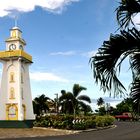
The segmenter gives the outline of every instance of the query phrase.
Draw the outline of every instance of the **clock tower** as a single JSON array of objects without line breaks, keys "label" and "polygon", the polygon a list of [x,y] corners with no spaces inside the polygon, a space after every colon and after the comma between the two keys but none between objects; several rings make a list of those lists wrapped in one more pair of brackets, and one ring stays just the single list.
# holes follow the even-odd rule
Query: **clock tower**
[{"label": "clock tower", "polygon": [[26,43],[24,39],[22,37],[22,31],[17,27],[13,27],[10,31],[10,37],[5,41],[6,43],[6,50],[4,51],[0,51],[0,62],[2,62],[3,66],[1,83],[0,92],[0,127],[32,127],[32,122],[34,119],[33,109],[32,102],[31,91],[29,73],[29,67],[32,62],[32,56],[25,52],[24,50]]}]

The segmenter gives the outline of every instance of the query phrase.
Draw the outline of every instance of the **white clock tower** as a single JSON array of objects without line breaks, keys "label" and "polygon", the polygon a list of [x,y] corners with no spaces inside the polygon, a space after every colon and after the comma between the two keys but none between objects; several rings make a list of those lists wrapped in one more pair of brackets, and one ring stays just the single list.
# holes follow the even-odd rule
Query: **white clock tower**
[{"label": "white clock tower", "polygon": [[10,31],[10,36],[6,41],[6,50],[4,51],[0,51],[0,63],[1,61],[3,63],[3,67],[1,83],[0,92],[0,127],[25,127],[29,125],[31,121],[35,119],[33,112],[32,100],[31,93],[30,83],[29,72],[29,66],[32,62],[32,56],[26,53],[24,50],[26,43],[22,38],[22,34],[21,30],[17,27],[13,27]]}]

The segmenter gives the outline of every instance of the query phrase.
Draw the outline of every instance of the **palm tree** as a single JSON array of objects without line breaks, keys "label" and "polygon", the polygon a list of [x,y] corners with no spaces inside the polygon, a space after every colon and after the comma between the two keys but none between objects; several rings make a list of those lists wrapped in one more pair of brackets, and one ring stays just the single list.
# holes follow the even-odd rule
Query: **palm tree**
[{"label": "palm tree", "polygon": [[72,92],[67,92],[64,90],[61,91],[62,95],[59,99],[62,105],[62,109],[65,110],[66,113],[66,109],[70,114],[70,112],[74,114],[74,117],[77,112],[78,114],[79,109],[83,108],[82,109],[87,105],[83,102],[86,102],[91,103],[91,102],[90,98],[86,95],[78,95],[82,92],[80,91],[86,90],[86,88],[81,86],[78,84],[74,84]]},{"label": "palm tree", "polygon": [[78,113],[79,106],[83,107],[82,106],[82,104],[86,104],[83,102],[91,103],[91,102],[90,98],[86,95],[78,95],[82,92],[80,91],[86,90],[86,88],[82,86],[81,86],[78,84],[74,84],[72,92],[73,98],[73,103],[72,101],[73,105],[74,115],[74,117],[76,113]]},{"label": "palm tree", "polygon": [[47,97],[43,94],[39,96],[34,99],[33,101],[34,113],[38,115],[43,115],[41,114],[46,113],[49,109],[47,102],[48,100],[52,100],[48,97]]},{"label": "palm tree", "polygon": [[[111,34],[110,38],[108,41],[104,41],[102,47],[99,48],[98,51],[95,56],[93,56],[90,60],[91,65],[96,83],[98,84],[100,83],[101,90],[102,88],[104,92],[109,91],[111,96],[112,92],[113,92],[115,96],[119,95],[121,96],[127,91],[121,82],[118,77],[118,73],[119,73],[121,69],[121,65],[124,60],[124,59],[129,58],[130,66],[132,73],[132,77],[131,92],[130,94],[135,105],[137,105],[137,110],[140,110],[140,105],[139,101],[140,97],[140,49],[140,32],[134,27],[131,29],[127,28],[127,30],[120,30],[120,34],[114,34],[116,35]],[[120,25],[120,27],[125,27],[125,28],[129,26],[129,23],[132,23],[132,16],[140,12],[140,0],[122,0],[119,7],[116,9],[117,13],[117,18],[118,22]]]},{"label": "palm tree", "polygon": [[71,93],[69,92],[64,91],[66,90],[61,90],[61,94],[62,94],[59,98],[59,103],[61,107],[61,113],[68,114],[72,114],[73,112],[73,108],[72,103],[73,97]]},{"label": "palm tree", "polygon": [[101,107],[104,103],[104,101],[102,97],[101,96],[98,100],[97,98],[97,105]]},{"label": "palm tree", "polygon": [[137,14],[140,12],[140,0],[123,0],[120,2],[120,6],[118,6],[117,10],[116,8],[117,14],[117,19],[118,23],[120,26],[121,27],[129,27],[129,24],[132,23],[134,25],[132,18]]}]

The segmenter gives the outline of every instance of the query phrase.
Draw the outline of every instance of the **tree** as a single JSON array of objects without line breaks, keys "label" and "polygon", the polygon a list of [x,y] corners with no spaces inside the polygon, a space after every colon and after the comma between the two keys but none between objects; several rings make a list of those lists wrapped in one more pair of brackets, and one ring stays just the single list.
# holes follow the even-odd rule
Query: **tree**
[{"label": "tree", "polygon": [[68,114],[72,114],[73,112],[73,108],[72,104],[73,96],[70,92],[66,92],[65,90],[61,90],[61,96],[59,97],[59,101],[61,108],[61,113]]},{"label": "tree", "polygon": [[38,115],[41,115],[47,112],[49,109],[47,102],[48,100],[52,100],[48,97],[47,97],[43,94],[39,96],[34,99],[33,102],[34,113]]},{"label": "tree", "polygon": [[[119,7],[116,9],[117,13],[117,18],[119,25],[121,29],[119,34],[114,34],[116,35],[111,34],[110,38],[108,41],[104,41],[102,47],[99,48],[98,51],[95,56],[93,56],[90,60],[91,65],[96,83],[100,83],[100,87],[102,88],[104,92],[109,91],[111,96],[113,92],[115,96],[119,95],[121,96],[127,91],[121,82],[118,77],[118,73],[119,73],[121,69],[121,65],[124,60],[124,59],[129,58],[130,67],[132,72],[132,79],[131,90],[130,95],[133,101],[135,106],[135,110],[140,111],[140,33],[135,26],[134,22],[133,24],[132,18],[134,15],[140,12],[140,0],[122,0],[120,3]],[[128,27],[131,22],[134,26],[135,27],[130,28]],[[127,26],[127,31],[126,29]]]},{"label": "tree", "polygon": [[98,111],[99,115],[105,115],[106,114],[106,110],[104,105],[103,107],[100,107]]},{"label": "tree", "polygon": [[62,111],[64,112],[73,113],[75,117],[75,113],[76,115],[80,109],[83,109],[87,107],[85,103],[86,102],[91,103],[91,102],[90,98],[86,95],[78,95],[82,92],[80,91],[86,90],[86,88],[81,86],[78,84],[74,84],[72,92],[67,92],[64,90],[61,91],[62,94],[59,99],[60,103],[62,106]]},{"label": "tree", "polygon": [[98,100],[97,98],[97,105],[101,107],[104,103],[104,101],[102,97],[101,96]]},{"label": "tree", "polygon": [[133,102],[131,98],[127,98],[125,99],[120,103],[116,105],[116,108],[117,112],[115,113],[120,114],[121,114],[125,112],[132,112],[133,110],[132,111],[133,103]]}]

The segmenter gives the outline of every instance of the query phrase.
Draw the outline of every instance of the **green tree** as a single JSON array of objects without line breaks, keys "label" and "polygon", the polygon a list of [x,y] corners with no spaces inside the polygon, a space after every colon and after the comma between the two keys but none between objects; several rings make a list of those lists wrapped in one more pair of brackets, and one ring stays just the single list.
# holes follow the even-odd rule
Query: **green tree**
[{"label": "green tree", "polygon": [[[138,113],[140,109],[140,56],[140,33],[135,26],[135,25],[132,20],[132,17],[136,15],[136,14],[140,12],[140,0],[121,0],[120,4],[116,10],[117,12],[117,18],[121,31],[120,29],[120,34],[110,35],[110,39],[108,41],[104,41],[102,47],[99,48],[98,51],[95,56],[93,56],[90,60],[95,80],[96,83],[100,83],[100,85],[104,92],[109,91],[111,96],[112,93],[114,93],[114,96],[120,95],[121,96],[127,91],[121,82],[118,77],[118,73],[119,73],[121,69],[121,65],[124,60],[124,59],[129,58],[130,67],[132,72],[132,79],[131,90],[130,95],[132,99],[135,106],[135,111],[136,109]],[[134,27],[129,28],[130,23],[134,24]],[[127,26],[127,31],[126,29]]]},{"label": "green tree", "polygon": [[48,97],[47,97],[43,94],[39,96],[34,99],[33,102],[34,113],[38,115],[42,115],[42,114],[47,112],[48,110],[49,112],[49,108],[47,102],[48,100],[52,100]]},{"label": "green tree", "polygon": [[83,109],[87,107],[85,107],[86,105],[85,101],[86,102],[91,103],[91,102],[90,98],[86,95],[78,95],[84,90],[86,90],[86,88],[81,86],[78,84],[74,84],[72,92],[67,92],[64,90],[61,91],[62,94],[59,99],[60,103],[62,106],[63,113],[64,112],[73,113],[74,115],[78,113],[80,109]]},{"label": "green tree", "polygon": [[73,96],[70,92],[66,92],[65,90],[61,90],[61,96],[59,98],[59,102],[61,109],[61,113],[68,114],[73,114],[73,108],[72,104]]},{"label": "green tree", "polygon": [[98,111],[99,115],[105,115],[106,114],[106,110],[104,105],[103,107],[100,107]]},{"label": "green tree", "polygon": [[97,105],[100,107],[105,103],[102,97],[101,96],[98,100],[97,98]]},{"label": "green tree", "polygon": [[116,105],[116,114],[121,114],[125,112],[131,112],[132,114],[133,110],[133,102],[131,98],[127,98],[125,99],[120,103]]}]

